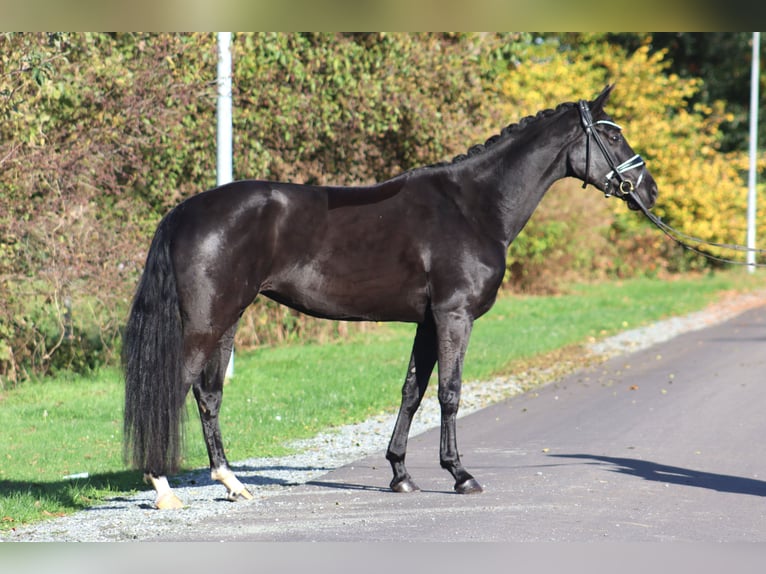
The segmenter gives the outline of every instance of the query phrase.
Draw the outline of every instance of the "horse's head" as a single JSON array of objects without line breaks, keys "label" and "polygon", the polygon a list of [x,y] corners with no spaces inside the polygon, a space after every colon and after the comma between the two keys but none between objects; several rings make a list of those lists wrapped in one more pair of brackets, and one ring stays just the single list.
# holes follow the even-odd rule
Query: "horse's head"
[{"label": "horse's head", "polygon": [[613,88],[613,85],[606,87],[593,102],[580,101],[578,105],[582,134],[570,150],[569,157],[569,168],[571,173],[584,182],[583,187],[591,184],[601,190],[608,197],[614,195],[626,201],[630,209],[637,210],[641,209],[638,201],[648,210],[654,205],[658,192],[656,183],[641,157],[635,153],[624,137],[621,128],[604,112],[603,107]]}]

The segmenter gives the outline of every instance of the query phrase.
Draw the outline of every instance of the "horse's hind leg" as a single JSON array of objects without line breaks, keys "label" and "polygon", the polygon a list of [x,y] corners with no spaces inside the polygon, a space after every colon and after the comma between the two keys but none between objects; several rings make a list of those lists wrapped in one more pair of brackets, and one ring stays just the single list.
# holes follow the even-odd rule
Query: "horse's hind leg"
[{"label": "horse's hind leg", "polygon": [[211,478],[221,482],[227,489],[227,499],[233,501],[252,498],[251,494],[230,469],[224,450],[218,417],[222,399],[223,387],[226,369],[231,355],[233,341],[236,328],[236,323],[222,338],[220,343],[212,355],[202,375],[193,387],[193,392],[197,402],[201,420],[204,438],[210,462]]},{"label": "horse's hind leg", "polygon": [[402,390],[402,400],[399,413],[389,445],[386,456],[392,467],[394,475],[389,487],[396,492],[410,492],[420,490],[413,481],[406,469],[405,462],[406,450],[409,432],[413,418],[422,400],[435,364],[437,356],[435,327],[430,315],[424,323],[418,325],[408,370]]},{"label": "horse's hind leg", "polygon": [[151,473],[146,473],[144,477],[145,481],[151,484],[156,492],[155,506],[161,510],[167,510],[183,508],[184,504],[173,491],[169,484],[166,476],[156,476]]},{"label": "horse's hind leg", "polygon": [[[185,507],[183,501],[178,497],[170,486],[166,475],[156,473],[151,469],[146,472],[144,477],[145,481],[152,485],[156,492],[155,506],[161,510],[177,509]],[[183,372],[182,389],[181,397],[186,397],[190,388],[198,385],[201,375],[200,373],[205,359],[201,353],[185,353],[182,371]],[[179,408],[185,408],[181,404]]]}]

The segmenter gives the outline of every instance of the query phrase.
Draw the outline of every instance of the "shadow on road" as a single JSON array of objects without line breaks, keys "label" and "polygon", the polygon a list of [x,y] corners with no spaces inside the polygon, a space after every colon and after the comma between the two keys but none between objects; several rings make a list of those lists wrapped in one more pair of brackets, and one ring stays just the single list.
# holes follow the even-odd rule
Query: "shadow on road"
[{"label": "shadow on road", "polygon": [[665,465],[643,460],[583,454],[556,454],[551,457],[592,461],[585,464],[601,464],[607,466],[608,471],[634,476],[651,481],[704,488],[721,492],[766,497],[766,482],[759,480],[741,477],[707,472]]},{"label": "shadow on road", "polygon": [[[390,488],[386,487],[366,485],[350,483],[336,482],[316,480],[313,480],[306,483],[308,485],[316,486],[324,488],[328,488],[344,490],[357,490],[395,494]],[[453,491],[421,489],[421,492],[429,493],[448,494],[457,494]]]},{"label": "shadow on road", "polygon": [[324,488],[329,488],[347,490],[356,490],[378,492],[390,492],[390,489],[377,486],[364,485],[360,484],[313,480],[306,483],[307,485],[318,486]]}]

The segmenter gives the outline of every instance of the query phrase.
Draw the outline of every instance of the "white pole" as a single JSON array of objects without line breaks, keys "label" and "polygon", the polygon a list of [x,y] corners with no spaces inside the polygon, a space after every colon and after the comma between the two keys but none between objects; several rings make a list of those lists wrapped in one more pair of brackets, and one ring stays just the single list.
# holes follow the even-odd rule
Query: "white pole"
[{"label": "white pole", "polygon": [[[217,37],[218,47],[217,87],[217,182],[219,186],[233,181],[233,169],[232,150],[233,146],[232,125],[232,69],[231,42],[232,34],[228,32],[220,32]],[[225,375],[226,378],[231,378],[234,373],[234,351],[233,348]]]},{"label": "white pole", "polygon": [[750,250],[747,254],[748,271],[752,274],[755,270],[755,259],[756,227],[756,163],[758,127],[759,91],[759,72],[760,32],[754,32],[752,43],[751,93],[750,108],[749,164],[748,187],[747,230],[747,246]]},{"label": "white pole", "polygon": [[217,182],[219,186],[232,181],[232,79],[231,32],[220,32],[218,36],[218,50],[219,54],[217,72],[218,97],[217,102]]}]

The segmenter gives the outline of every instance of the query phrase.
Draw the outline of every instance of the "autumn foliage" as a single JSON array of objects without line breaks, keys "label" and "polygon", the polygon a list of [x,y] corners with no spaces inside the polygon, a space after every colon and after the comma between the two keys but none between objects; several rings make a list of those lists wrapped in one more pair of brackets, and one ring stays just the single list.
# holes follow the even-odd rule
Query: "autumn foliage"
[{"label": "autumn foliage", "polygon": [[[375,182],[417,166],[451,158],[523,117],[565,101],[594,97],[606,83],[617,82],[608,109],[647,162],[661,189],[655,212],[686,233],[721,242],[744,242],[744,156],[718,152],[718,126],[727,118],[725,101],[705,109],[687,105],[702,83],[668,74],[664,54],[644,47],[629,53],[596,35],[578,35],[578,42],[539,41],[527,34],[254,34],[234,35],[234,177],[342,184]],[[154,229],[162,214],[184,198],[215,185],[215,35],[211,34],[0,34],[0,387],[56,369],[90,370],[114,359],[128,306]],[[551,191],[508,255],[508,287],[533,291],[556,291],[565,281],[672,272],[707,264],[676,249],[616,200],[604,201],[595,191],[564,182]],[[270,303],[261,302],[246,313],[237,339],[240,347],[342,335],[350,326],[312,320]]]},{"label": "autumn foliage", "polygon": [[[744,172],[748,166],[745,153],[719,153],[719,126],[728,118],[724,102],[718,102],[712,107],[688,106],[687,102],[703,86],[698,79],[684,79],[668,72],[664,52],[650,53],[648,43],[629,54],[619,47],[600,41],[598,36],[583,35],[577,48],[548,44],[529,46],[524,56],[507,74],[499,89],[509,113],[514,110],[529,114],[547,102],[579,98],[578,92],[594,93],[606,83],[616,83],[608,108],[615,121],[622,126],[628,140],[643,157],[658,184],[660,195],[654,213],[683,233],[718,243],[745,244],[747,193]],[[579,275],[623,276],[644,273],[674,272],[711,265],[708,261],[676,246],[614,199],[607,206],[595,206],[595,200],[573,211],[568,205],[583,200],[571,196],[583,193],[569,184],[562,192],[550,194],[531,223],[510,250],[509,267],[523,267],[514,277],[518,284],[529,289],[556,288],[542,266],[570,270],[582,267]],[[759,227],[763,228],[766,215],[759,213]],[[739,256],[728,251],[726,257]]]}]

